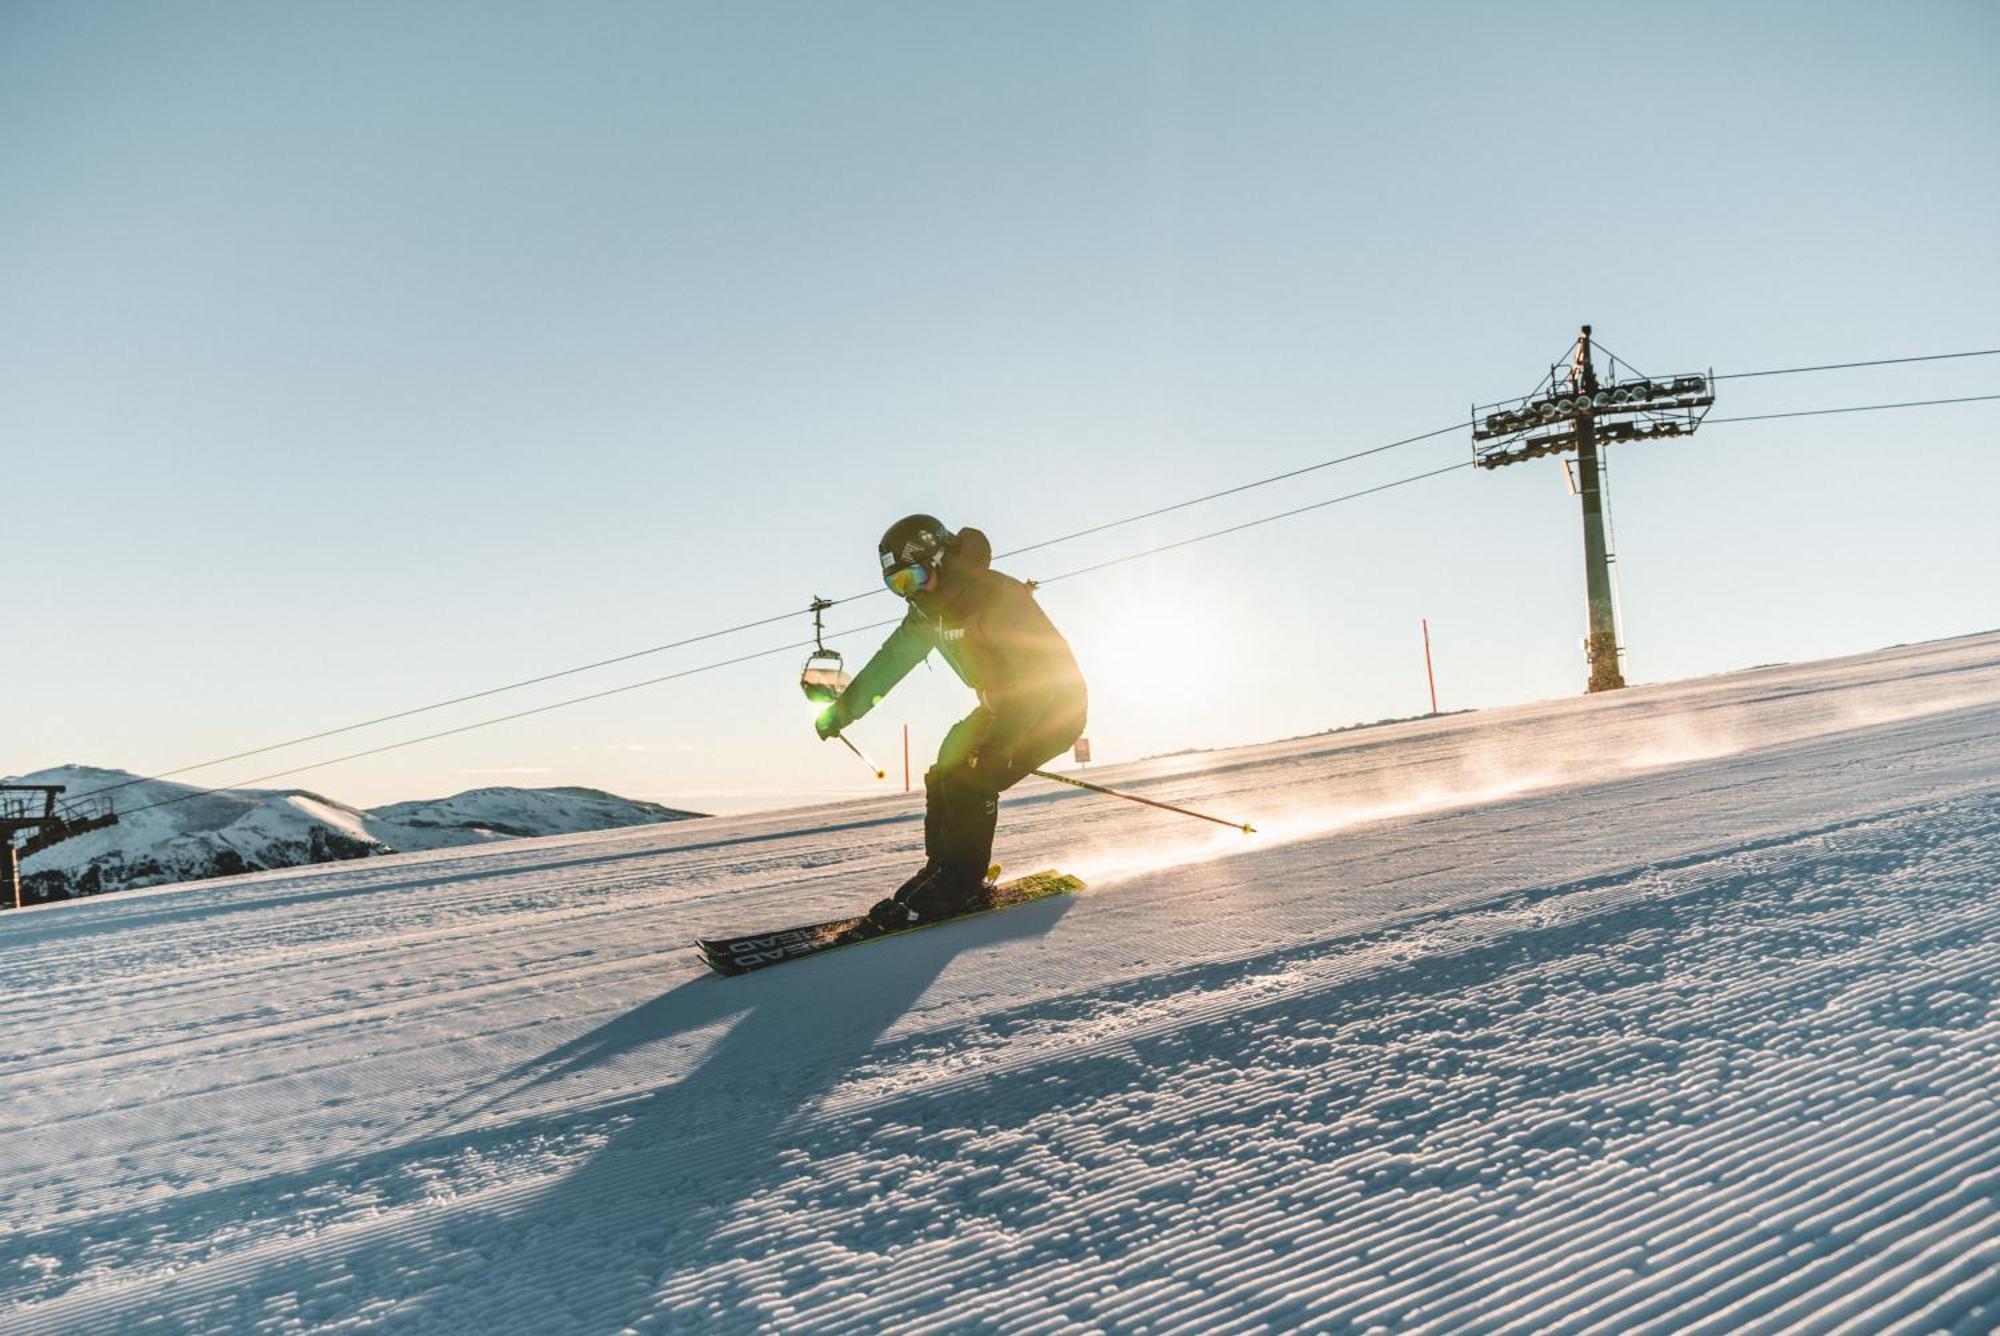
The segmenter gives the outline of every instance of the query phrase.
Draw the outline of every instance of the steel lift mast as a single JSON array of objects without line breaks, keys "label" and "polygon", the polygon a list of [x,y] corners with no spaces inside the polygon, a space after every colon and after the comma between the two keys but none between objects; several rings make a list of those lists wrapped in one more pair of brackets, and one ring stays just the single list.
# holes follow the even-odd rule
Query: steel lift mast
[{"label": "steel lift mast", "polygon": [[1691,436],[1714,402],[1712,371],[1661,378],[1642,375],[1606,351],[1613,379],[1600,379],[1595,362],[1591,325],[1585,324],[1568,354],[1529,395],[1472,409],[1474,464],[1488,469],[1573,450],[1577,458],[1575,487],[1582,505],[1588,624],[1585,648],[1589,669],[1587,692],[1623,688],[1620,639],[1610,566],[1613,559],[1607,539],[1603,447],[1613,442]]},{"label": "steel lift mast", "polygon": [[[59,804],[56,797],[67,789],[62,785],[0,784],[0,908],[22,907],[19,860],[71,837],[115,824],[118,819],[109,799],[99,798]],[[14,843],[15,834],[27,832],[29,837],[17,848]]]}]

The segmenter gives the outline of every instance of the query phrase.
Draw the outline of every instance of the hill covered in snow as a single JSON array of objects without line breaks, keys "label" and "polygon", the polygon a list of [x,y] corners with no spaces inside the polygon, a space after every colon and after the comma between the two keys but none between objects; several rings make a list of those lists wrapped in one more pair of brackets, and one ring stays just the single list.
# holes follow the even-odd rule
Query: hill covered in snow
[{"label": "hill covered in snow", "polygon": [[1254,838],[1060,786],[1026,783],[1004,799],[997,856],[1014,871],[1063,866],[1088,890],[726,979],[699,964],[692,938],[794,924],[862,907],[922,857],[917,796],[388,857],[30,908],[0,923],[0,1330],[15,1334],[136,1331],[1279,1333],[1501,1334],[1993,1333],[2000,1316],[2000,634],[1093,771],[1143,795],[1255,822]]},{"label": "hill covered in snow", "polygon": [[26,859],[22,863],[24,897],[39,901],[317,863],[498,841],[660,823],[702,815],[585,788],[480,788],[442,799],[396,803],[374,810],[358,809],[305,790],[226,790],[207,793],[195,786],[144,778],[116,769],[65,765],[7,781],[65,785],[65,799],[106,791],[121,814],[118,824],[59,843]]},{"label": "hill covered in snow", "polygon": [[402,850],[447,847],[486,840],[577,833],[691,818],[702,814],[677,810],[584,787],[569,786],[549,788],[486,787],[467,791],[448,798],[402,802],[369,810],[367,827]]}]

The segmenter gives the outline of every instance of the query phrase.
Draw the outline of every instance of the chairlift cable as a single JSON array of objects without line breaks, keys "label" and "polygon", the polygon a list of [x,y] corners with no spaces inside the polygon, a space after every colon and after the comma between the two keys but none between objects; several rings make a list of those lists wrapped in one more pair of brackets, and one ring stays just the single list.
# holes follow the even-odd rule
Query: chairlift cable
[{"label": "chairlift cable", "polygon": [[[113,783],[76,795],[80,799],[116,791],[130,786],[280,750],[516,690],[788,620],[810,609],[796,609],[728,627],[434,702],[219,757]],[[1456,422],[1430,431],[1071,532],[997,554],[1002,559],[1046,548],[1307,474],[1328,467],[1429,440],[1463,429],[1468,423]],[[1713,381],[1996,355],[2000,355],[2000,348],[1711,375]],[[1975,396],[1704,419],[1712,424],[1985,401],[2000,395]],[[1348,499],[1344,497],[1215,531],[1202,537],[1214,537]],[[883,590],[875,588],[824,602],[830,607],[877,595]],[[1060,579],[1132,560],[1137,556],[1116,559],[1051,578]],[[1364,495],[1417,480],[1411,477],[1351,495]],[[1166,545],[1137,555],[1149,555],[1203,539],[1197,538]],[[1428,478],[1449,469],[1416,476]],[[670,680],[671,674],[650,682]],[[451,730],[433,736],[448,736]]]},{"label": "chairlift cable", "polygon": [[1704,424],[1741,422],[1824,415],[1988,401],[2000,399],[2000,393],[1959,397],[1859,405],[1836,408],[1708,418],[1704,419]]},{"label": "chairlift cable", "polygon": [[[271,773],[230,785],[198,790],[132,810],[146,811],[299,773],[488,727],[690,676],[810,647],[816,641],[798,641],[505,715]],[[1078,568],[1036,582],[1041,585],[1074,578],[1327,507],[1474,466],[1472,461],[1464,461],[1374,486]],[[1777,417],[1875,410],[2000,399],[2000,395],[1983,395],[1960,399],[1869,405],[1786,414],[1760,415],[1708,421],[1751,421]],[[888,627],[902,619],[891,618],[834,632],[835,637]]]},{"label": "chairlift cable", "polygon": [[[477,700],[788,620],[811,610],[810,606],[648,648],[348,724],[279,742],[110,784],[77,796],[86,797],[276,751]],[[998,554],[1003,559],[1148,519],[1350,461],[1425,441],[1465,428],[1465,422],[1456,422],[1444,427],[1162,507],[1090,527]],[[886,592],[880,586],[838,598],[817,601],[830,608]]]},{"label": "chairlift cable", "polygon": [[1890,358],[1744,372],[1718,374],[1711,376],[1712,380],[1724,380],[1903,364],[1995,355],[2000,355],[2000,348],[1992,348],[1916,356]]},{"label": "chairlift cable", "polygon": [[1466,429],[1470,423],[1461,420],[1430,431],[1193,498],[1090,527],[997,554],[995,559],[1004,559],[1155,517],[1323,469]]},{"label": "chairlift cable", "polygon": [[802,610],[796,610],[640,650],[419,706],[279,742],[106,785],[78,796],[88,797],[163,778],[272,752],[481,699],[677,648],[688,646],[793,618]]},{"label": "chairlift cable", "polygon": [[[513,721],[671,681],[809,647],[814,642],[802,641],[770,648],[507,714],[269,773],[222,786],[201,789],[134,808],[123,815],[153,810],[217,793],[237,790],[272,780]],[[852,634],[897,624],[900,617],[849,628],[835,635]]]},{"label": "chairlift cable", "polygon": [[1082,567],[1037,581],[1040,586],[1110,568],[1151,556],[1313,511],[1358,498],[1375,494],[1473,466],[1473,461],[1467,460],[1432,470],[1240,523]]},{"label": "chairlift cable", "polygon": [[[647,678],[642,682],[627,682],[622,686],[613,686],[601,692],[591,692],[585,696],[571,696],[566,700],[555,700],[549,704],[498,716],[469,724],[461,724],[456,728],[446,728],[414,738],[403,738],[397,742],[389,742],[358,752],[349,752],[344,756],[336,756],[280,770],[228,784],[221,784],[215,788],[203,788],[147,804],[141,808],[132,808],[132,812],[151,812],[156,808],[167,808],[179,802],[189,802],[195,798],[205,798],[210,794],[218,794],[274,780],[281,780],[293,774],[303,774],[308,770],[319,770],[324,766],[337,766],[349,760],[359,760],[365,756],[379,756],[384,752],[393,752],[423,742],[435,742],[440,738],[448,738],[497,724],[506,724],[532,716],[588,702],[639,690],[644,686],[657,686],[663,682],[673,682],[679,678],[689,678],[701,672],[713,672],[719,668],[729,668],[757,660],[808,648],[821,643],[816,640],[797,640],[791,644],[781,644],[765,650],[759,650],[692,668],[683,668],[678,672],[669,672],[657,678]],[[1074,570],[1067,570],[1060,575],[1040,580],[1035,584],[1053,584],[1058,580],[1069,580],[1075,576],[1082,576],[1138,560],[1195,544],[1251,528],[1304,514],[1365,496],[1369,496],[1415,482],[1421,482],[1426,478],[1435,478],[1463,468],[1472,468],[1472,460],[1463,460],[1457,464],[1424,472],[1368,488],[1336,496],[1305,506],[1301,506],[1259,518],[1215,530],[1158,546],[1102,562],[1095,562],[1089,566],[1079,566]],[[881,622],[869,622],[863,626],[849,626],[844,630],[833,632],[834,636],[851,636],[867,630],[879,630],[885,626],[893,626],[903,618],[887,618]],[[867,762],[873,767],[875,762]]]}]

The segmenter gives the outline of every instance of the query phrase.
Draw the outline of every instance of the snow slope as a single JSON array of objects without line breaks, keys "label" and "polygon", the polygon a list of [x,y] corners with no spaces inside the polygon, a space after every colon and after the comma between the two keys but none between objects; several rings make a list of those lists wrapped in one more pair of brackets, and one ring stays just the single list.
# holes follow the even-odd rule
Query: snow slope
[{"label": "snow slope", "polygon": [[499,787],[470,790],[450,798],[399,803],[367,812],[304,790],[203,790],[194,785],[142,778],[120,770],[73,765],[36,772],[17,782],[65,785],[64,801],[104,791],[122,815],[118,824],[67,840],[23,859],[24,882],[33,898],[56,898],[384,854],[677,820],[699,815],[578,786],[538,789]]},{"label": "snow slope", "polygon": [[1102,780],[1258,823],[1253,839],[1071,790],[1023,786],[1003,812],[1001,857],[1017,870],[1054,862],[1090,877],[1089,892],[730,980],[706,975],[684,945],[693,935],[797,922],[864,902],[916,857],[919,813],[909,798],[375,859],[36,908],[1,917],[0,1327],[9,1333],[132,1330],[710,1331],[1993,1332],[2000,1308],[2000,634],[1829,661],[1101,771]]}]

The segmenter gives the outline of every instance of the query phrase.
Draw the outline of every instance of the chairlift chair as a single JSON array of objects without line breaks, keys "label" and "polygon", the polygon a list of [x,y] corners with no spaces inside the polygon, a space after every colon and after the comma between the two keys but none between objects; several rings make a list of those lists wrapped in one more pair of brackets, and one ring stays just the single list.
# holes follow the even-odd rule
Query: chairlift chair
[{"label": "chairlift chair", "polygon": [[846,688],[851,678],[844,671],[842,656],[836,651],[820,647],[808,656],[800,677],[800,686],[806,697],[816,704],[831,704]]},{"label": "chairlift chair", "polygon": [[815,648],[808,656],[801,673],[800,686],[807,699],[817,705],[832,704],[847,687],[851,679],[844,669],[843,658],[839,652],[826,647],[823,642],[822,616],[825,609],[832,606],[832,601],[816,597],[811,605],[815,620]]}]

